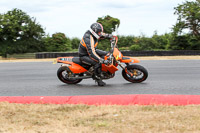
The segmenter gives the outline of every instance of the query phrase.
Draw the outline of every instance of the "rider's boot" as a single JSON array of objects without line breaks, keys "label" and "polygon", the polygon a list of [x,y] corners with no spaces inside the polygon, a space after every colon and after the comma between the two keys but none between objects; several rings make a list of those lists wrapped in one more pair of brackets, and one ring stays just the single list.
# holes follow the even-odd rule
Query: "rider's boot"
[{"label": "rider's boot", "polygon": [[97,73],[94,73],[93,77],[93,81],[94,79],[96,83],[97,81],[98,86],[105,86],[106,84],[106,83],[102,81],[102,79],[101,74]]},{"label": "rider's boot", "polygon": [[96,83],[97,81],[98,86],[105,86],[107,84],[101,80],[103,79],[98,75],[93,75],[93,79],[94,79]]},{"label": "rider's boot", "polygon": [[105,86],[106,84],[106,83],[102,81],[101,77],[99,77],[94,80],[97,82],[98,86]]},{"label": "rider's boot", "polygon": [[106,83],[102,81],[101,70],[101,64],[96,64],[94,67],[94,73],[93,78],[98,84],[98,86],[105,86],[106,84]]},{"label": "rider's boot", "polygon": [[101,78],[97,79],[96,78],[96,82],[98,83],[98,86],[105,86],[106,84],[107,83],[103,82]]},{"label": "rider's boot", "polygon": [[107,84],[101,80],[97,80],[98,86],[105,86]]}]

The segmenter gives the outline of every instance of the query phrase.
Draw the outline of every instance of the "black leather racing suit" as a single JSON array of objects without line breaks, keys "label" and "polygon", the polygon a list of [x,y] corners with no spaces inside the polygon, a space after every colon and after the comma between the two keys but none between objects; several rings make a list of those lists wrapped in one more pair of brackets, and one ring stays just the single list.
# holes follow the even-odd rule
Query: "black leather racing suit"
[{"label": "black leather racing suit", "polygon": [[88,30],[84,35],[80,43],[79,48],[79,56],[81,61],[86,64],[94,66],[95,74],[95,75],[99,75],[101,72],[101,64],[99,63],[101,58],[104,59],[104,57],[107,53],[107,52],[97,49],[96,48],[98,44],[98,39],[92,35],[90,31]]}]

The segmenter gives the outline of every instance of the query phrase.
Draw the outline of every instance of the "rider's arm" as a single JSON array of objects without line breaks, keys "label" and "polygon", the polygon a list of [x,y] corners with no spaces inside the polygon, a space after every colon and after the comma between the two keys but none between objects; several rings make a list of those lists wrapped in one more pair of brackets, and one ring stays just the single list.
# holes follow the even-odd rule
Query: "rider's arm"
[{"label": "rider's arm", "polygon": [[102,33],[100,38],[107,39],[112,39],[113,37],[113,35],[112,34]]},{"label": "rider's arm", "polygon": [[86,38],[85,39],[85,40],[87,51],[90,57],[91,58],[97,62],[100,62],[104,59],[100,58],[100,56],[96,53],[95,48],[94,44],[95,46],[94,41],[94,40],[92,36],[91,35]]}]

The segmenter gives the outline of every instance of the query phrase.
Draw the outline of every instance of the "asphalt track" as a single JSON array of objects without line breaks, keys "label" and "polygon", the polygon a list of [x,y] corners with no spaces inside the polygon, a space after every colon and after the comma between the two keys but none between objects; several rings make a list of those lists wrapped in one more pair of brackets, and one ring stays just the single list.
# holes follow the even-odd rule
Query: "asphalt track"
[{"label": "asphalt track", "polygon": [[60,65],[59,63],[55,65],[50,62],[20,62],[0,63],[0,96],[68,96],[91,95],[110,95],[133,94],[164,94],[187,95],[200,95],[200,60],[142,60],[140,64],[144,66],[149,72],[149,77],[145,82],[137,84],[130,83],[124,79],[121,75],[121,69],[117,72],[115,77],[112,79],[106,80],[107,86],[103,87],[98,87],[92,79],[83,80],[82,82],[76,85],[68,85],[61,82],[57,79],[56,72]]}]

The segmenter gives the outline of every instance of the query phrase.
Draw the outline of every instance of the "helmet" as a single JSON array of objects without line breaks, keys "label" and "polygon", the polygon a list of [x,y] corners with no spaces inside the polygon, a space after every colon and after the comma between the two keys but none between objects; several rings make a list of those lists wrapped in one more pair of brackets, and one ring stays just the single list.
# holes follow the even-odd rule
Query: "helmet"
[{"label": "helmet", "polygon": [[90,30],[89,30],[98,40],[102,34],[103,30],[103,26],[99,23],[94,23],[90,26]]}]

